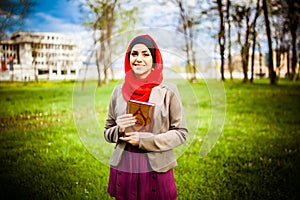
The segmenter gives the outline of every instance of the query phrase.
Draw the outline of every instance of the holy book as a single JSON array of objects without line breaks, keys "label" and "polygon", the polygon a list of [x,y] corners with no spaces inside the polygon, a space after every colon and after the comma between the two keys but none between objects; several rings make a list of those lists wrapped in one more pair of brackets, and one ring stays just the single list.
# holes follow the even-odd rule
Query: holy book
[{"label": "holy book", "polygon": [[132,114],[135,116],[136,120],[137,120],[134,126],[133,126],[126,128],[126,132],[152,132],[153,118],[155,105],[154,103],[144,102],[134,100],[130,100],[127,105],[127,113]]}]

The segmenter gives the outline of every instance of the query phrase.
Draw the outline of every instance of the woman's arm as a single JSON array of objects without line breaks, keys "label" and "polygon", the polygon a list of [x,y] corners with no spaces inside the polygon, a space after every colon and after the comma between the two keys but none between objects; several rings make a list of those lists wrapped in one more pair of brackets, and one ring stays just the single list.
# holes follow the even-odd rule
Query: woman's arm
[{"label": "woman's arm", "polygon": [[188,133],[183,108],[177,87],[173,88],[168,100],[169,100],[169,130],[163,133],[156,134],[152,133],[140,133],[139,144],[139,148],[148,151],[166,151],[183,144],[186,140]]},{"label": "woman's arm", "polygon": [[[134,125],[136,121],[135,117],[131,114],[124,114],[116,113],[117,107],[116,109],[117,103],[117,98],[120,90],[116,87],[112,93],[109,106],[108,114],[106,119],[104,135],[105,139],[109,142],[115,143],[118,141],[121,136],[123,136],[126,128]],[[122,105],[117,105],[120,106]]]},{"label": "woman's arm", "polygon": [[115,88],[111,95],[109,107],[107,116],[105,125],[104,136],[106,140],[106,141],[114,143],[116,143],[118,139],[118,135],[119,133],[116,122],[116,118],[115,114],[114,109],[116,105],[116,97],[115,99],[116,88]]}]

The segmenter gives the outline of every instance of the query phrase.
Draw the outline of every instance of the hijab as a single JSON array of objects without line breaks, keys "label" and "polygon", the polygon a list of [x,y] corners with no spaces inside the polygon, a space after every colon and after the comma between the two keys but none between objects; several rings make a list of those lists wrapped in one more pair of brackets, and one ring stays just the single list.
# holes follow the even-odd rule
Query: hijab
[{"label": "hijab", "polygon": [[[147,34],[143,35],[140,35],[134,38],[130,43],[127,49],[125,56],[124,68],[125,72],[125,80],[122,89],[122,95],[126,101],[132,100],[136,100],[146,102],[148,102],[151,92],[153,87],[158,86],[162,82],[163,78],[162,74],[163,66],[163,62],[161,54],[159,49],[157,45],[151,36]],[[134,74],[133,70],[131,69],[130,62],[130,54],[133,46],[137,44],[144,44],[149,50],[151,54],[153,61],[152,71],[146,78],[142,79],[137,79]]]}]

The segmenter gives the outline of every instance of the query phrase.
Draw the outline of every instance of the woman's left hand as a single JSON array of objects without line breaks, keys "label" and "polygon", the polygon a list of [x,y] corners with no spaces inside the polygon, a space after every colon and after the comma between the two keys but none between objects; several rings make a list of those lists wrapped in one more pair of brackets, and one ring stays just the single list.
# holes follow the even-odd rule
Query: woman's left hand
[{"label": "woman's left hand", "polygon": [[118,138],[124,141],[129,143],[134,146],[138,146],[139,144],[139,133],[137,132],[127,132],[129,133],[125,133],[122,137]]}]

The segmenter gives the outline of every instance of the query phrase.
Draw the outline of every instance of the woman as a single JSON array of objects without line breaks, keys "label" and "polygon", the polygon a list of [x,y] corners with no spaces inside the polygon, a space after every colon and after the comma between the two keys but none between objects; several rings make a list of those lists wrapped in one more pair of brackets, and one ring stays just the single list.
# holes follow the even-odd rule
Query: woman
[{"label": "woman", "polygon": [[[116,86],[112,94],[105,126],[104,136],[107,141],[117,143],[110,161],[111,166],[108,189],[108,193],[117,199],[138,199],[142,200],[149,199],[161,199],[166,200],[177,199],[177,194],[173,171],[172,169],[178,164],[174,155],[173,148],[184,143],[188,134],[182,105],[176,85],[163,82],[162,69],[163,71],[163,62],[160,51],[155,42],[149,35],[141,35],[134,38],[129,45],[125,57],[125,80],[123,84]],[[135,117],[131,114],[126,114],[127,104],[128,100],[135,100],[154,103],[155,105],[152,128],[152,132],[125,132],[126,128],[135,125],[136,121]]]}]

